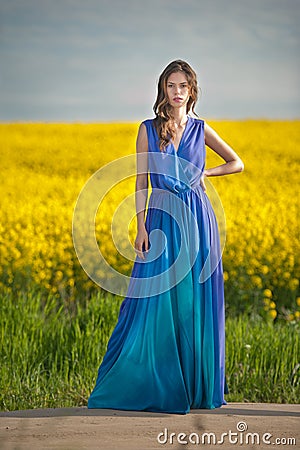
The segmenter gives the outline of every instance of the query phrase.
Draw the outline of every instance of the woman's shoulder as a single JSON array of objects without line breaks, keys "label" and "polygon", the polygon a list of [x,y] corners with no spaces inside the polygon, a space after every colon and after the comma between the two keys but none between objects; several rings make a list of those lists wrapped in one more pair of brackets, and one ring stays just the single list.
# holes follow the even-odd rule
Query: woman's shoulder
[{"label": "woman's shoulder", "polygon": [[154,118],[148,118],[144,120],[141,122],[140,121],[140,126],[144,124],[146,126],[148,126],[152,124],[154,120]]},{"label": "woman's shoulder", "polygon": [[155,126],[155,118],[148,118],[140,122],[139,129],[142,130],[144,131],[142,132],[147,132],[148,135],[154,132]]},{"label": "woman's shoulder", "polygon": [[154,131],[154,127],[153,123],[154,119],[148,118],[139,123],[138,133],[138,137],[139,136],[144,139],[145,137],[150,138],[151,135]]},{"label": "woman's shoulder", "polygon": [[203,118],[192,116],[189,115],[190,119],[195,123],[197,124],[204,125],[205,123],[205,119]]}]

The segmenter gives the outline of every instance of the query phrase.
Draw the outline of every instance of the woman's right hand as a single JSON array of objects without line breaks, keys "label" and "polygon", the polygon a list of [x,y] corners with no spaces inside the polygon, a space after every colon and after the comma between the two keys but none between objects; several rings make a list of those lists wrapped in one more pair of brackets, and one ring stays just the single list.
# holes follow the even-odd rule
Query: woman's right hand
[{"label": "woman's right hand", "polygon": [[140,228],[139,227],[138,232],[135,241],[134,248],[135,246],[135,251],[140,258],[144,260],[145,258],[143,251],[143,245],[145,246],[145,250],[147,253],[149,249],[149,245],[148,234],[145,227],[144,226]]}]

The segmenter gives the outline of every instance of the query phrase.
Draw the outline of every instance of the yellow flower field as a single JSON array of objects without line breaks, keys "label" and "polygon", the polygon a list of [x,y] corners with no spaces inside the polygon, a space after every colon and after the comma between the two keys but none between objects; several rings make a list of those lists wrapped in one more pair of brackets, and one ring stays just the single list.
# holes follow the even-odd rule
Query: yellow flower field
[{"label": "yellow flower field", "polygon": [[[78,297],[86,296],[99,287],[88,278],[79,263],[74,250],[72,238],[72,217],[77,198],[86,181],[101,167],[114,160],[135,152],[135,140],[139,124],[1,124],[1,159],[0,262],[0,291],[33,290],[51,292],[67,301],[73,301]],[[244,173],[209,178],[221,198],[226,218],[226,240],[223,258],[226,302],[229,313],[256,312],[269,319],[282,318],[291,321],[300,319],[299,267],[299,226],[297,185],[299,169],[299,121],[207,121],[237,151],[245,165]],[[135,178],[131,177],[117,185],[105,199],[97,216],[96,233],[100,248],[110,264],[123,273],[129,275],[132,265],[131,261],[120,255],[114,246],[110,231],[111,219],[121,200],[134,192]],[[219,164],[223,161],[208,148],[206,168]],[[134,218],[129,225],[130,241],[134,241],[136,229]],[[124,240],[124,250],[128,247],[126,230],[120,230]],[[134,214],[134,203],[130,201],[131,215]]]}]

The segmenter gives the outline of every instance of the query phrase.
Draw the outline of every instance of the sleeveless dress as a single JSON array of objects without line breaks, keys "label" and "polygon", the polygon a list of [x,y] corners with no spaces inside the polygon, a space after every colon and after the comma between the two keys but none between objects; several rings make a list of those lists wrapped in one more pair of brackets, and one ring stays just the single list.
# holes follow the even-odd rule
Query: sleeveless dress
[{"label": "sleeveless dress", "polygon": [[177,151],[172,142],[161,153],[157,133],[152,119],[144,120],[148,137],[148,167],[152,189],[149,199],[145,223],[149,238],[149,252],[145,254],[145,261],[136,256],[131,274],[128,291],[121,305],[117,323],[108,342],[107,349],[99,369],[96,384],[88,400],[88,408],[101,408],[186,414],[192,409],[205,408],[212,409],[226,404],[223,394],[228,392],[225,378],[224,281],[218,227],[214,211],[208,197],[199,184],[205,165],[204,121],[188,116],[187,122]]}]

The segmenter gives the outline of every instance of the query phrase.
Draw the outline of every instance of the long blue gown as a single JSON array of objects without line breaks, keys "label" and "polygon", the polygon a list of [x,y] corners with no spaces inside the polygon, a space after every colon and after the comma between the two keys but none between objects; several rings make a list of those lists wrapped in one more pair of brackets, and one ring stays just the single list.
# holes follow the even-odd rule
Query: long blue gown
[{"label": "long blue gown", "polygon": [[150,411],[186,414],[192,409],[204,408],[213,409],[225,404],[224,393],[228,393],[225,377],[224,281],[218,226],[211,203],[200,185],[200,178],[205,166],[204,121],[189,116],[177,152],[172,141],[162,153],[159,148],[158,136],[152,119],[145,120],[148,138],[148,164],[152,189],[149,199],[145,224],[149,237],[150,249],[144,260],[137,256],[133,266],[127,295],[121,304],[118,320],[107,346],[107,351],[99,368],[96,384],[88,400],[88,408],[107,408],[125,410]]}]

